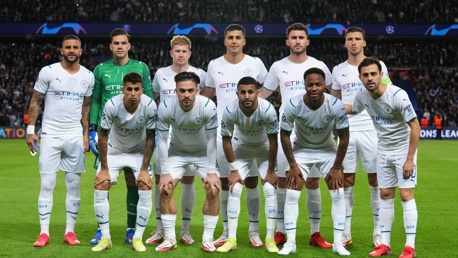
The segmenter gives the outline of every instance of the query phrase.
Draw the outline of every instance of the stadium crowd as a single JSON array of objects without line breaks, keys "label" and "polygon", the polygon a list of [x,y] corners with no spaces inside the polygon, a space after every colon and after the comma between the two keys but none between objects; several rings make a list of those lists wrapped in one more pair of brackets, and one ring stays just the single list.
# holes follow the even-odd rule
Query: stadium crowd
[{"label": "stadium crowd", "polygon": [[[385,62],[391,74],[392,79],[406,79],[410,81],[422,110],[430,113],[430,125],[433,125],[433,118],[436,113],[442,116],[444,126],[456,126],[458,122],[458,70],[456,63],[458,56],[458,43],[453,40],[424,40],[420,43],[414,39],[402,39],[392,40],[367,38],[366,54],[376,56]],[[26,112],[33,89],[40,67],[59,61],[60,55],[60,38],[49,39],[39,38],[26,40],[14,38],[6,38],[0,45],[0,54],[3,58],[0,61],[0,126],[24,126],[23,116]],[[169,37],[153,39],[139,38],[133,38],[130,57],[135,59],[144,61],[150,69],[152,78],[159,67],[167,66],[171,61],[169,54]],[[246,54],[260,57],[268,69],[274,61],[281,59],[289,54],[283,38],[271,38],[267,39],[248,40],[245,49]],[[337,64],[345,60],[346,53],[341,39],[311,38],[311,42],[307,50],[308,54],[326,63],[331,70]],[[222,54],[225,50],[223,45],[204,38],[193,38],[192,53],[190,62],[195,66],[206,70],[209,61]],[[84,52],[81,63],[92,71],[97,64],[111,58],[110,51],[101,39],[93,38],[82,38]],[[280,101],[279,94],[273,94],[269,100],[279,107]],[[425,116],[419,113],[419,117]]]},{"label": "stadium crowd", "polygon": [[[57,0],[40,0],[31,5],[25,0],[18,0],[1,6],[0,12],[0,22],[54,22],[71,21],[104,22],[190,22],[198,21],[215,22],[284,22],[288,23],[295,22],[334,22],[353,23],[362,21],[369,22],[414,23],[453,23],[458,21],[458,7],[454,0],[412,0],[408,1],[380,0],[349,1],[331,0],[316,1],[288,0],[277,1],[269,0],[192,0],[150,1],[128,0],[77,0],[71,1]],[[229,13],[225,10],[234,10]]]}]

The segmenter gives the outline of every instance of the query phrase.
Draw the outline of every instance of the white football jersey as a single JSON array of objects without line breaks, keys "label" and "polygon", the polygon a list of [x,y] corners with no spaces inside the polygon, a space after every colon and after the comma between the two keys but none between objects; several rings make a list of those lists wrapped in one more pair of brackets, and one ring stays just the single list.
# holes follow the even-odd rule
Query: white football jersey
[{"label": "white football jersey", "polygon": [[397,86],[391,85],[387,85],[387,88],[383,95],[377,99],[373,99],[365,88],[356,95],[352,108],[354,112],[360,112],[365,109],[370,116],[376,129],[379,141],[378,140],[378,145],[381,150],[385,152],[394,152],[404,150],[409,147],[410,137],[410,128],[407,123],[408,123],[417,118],[417,117],[409,98],[406,92]]},{"label": "white football jersey", "polygon": [[[176,84],[174,78],[177,73],[172,70],[170,66],[164,67],[157,70],[153,79],[152,84],[154,94],[160,94],[160,100],[163,100],[168,97],[176,96]],[[200,79],[200,83],[198,87],[201,91],[205,84],[205,80],[207,75],[207,73],[201,69],[190,66],[187,71],[196,73]]]},{"label": "white football jersey", "polygon": [[295,138],[291,140],[292,144],[293,150],[300,149],[306,149],[314,151],[336,151],[336,144],[332,132],[335,124],[337,130],[348,128],[348,120],[344,104],[338,99],[329,94],[324,93],[325,99],[322,105],[316,110],[312,110],[304,103],[303,98],[304,94],[296,96],[287,102],[284,113],[281,119],[281,129],[290,132],[295,131]]},{"label": "white football jersey", "polygon": [[228,104],[237,98],[236,92],[237,90],[237,84],[240,79],[246,76],[252,77],[262,84],[264,82],[267,75],[267,70],[264,64],[259,58],[245,55],[244,59],[237,64],[233,64],[226,61],[223,56],[220,57],[211,61],[208,66],[205,86],[211,88],[215,88],[217,100],[217,109],[218,119],[221,119],[225,108]]},{"label": "white football jersey", "polygon": [[283,114],[285,106],[284,104],[297,95],[302,95],[305,91],[304,72],[310,68],[315,67],[322,69],[326,75],[325,82],[326,86],[332,84],[332,77],[330,71],[324,62],[320,61],[313,57],[309,56],[305,62],[299,64],[292,62],[286,57],[273,63],[270,69],[267,77],[264,83],[263,87],[271,91],[275,91],[278,85],[280,88],[282,103],[279,110],[280,114]]},{"label": "white football jersey", "polygon": [[[172,130],[170,137],[170,149],[192,154],[207,149],[207,140],[205,130],[215,130],[218,125],[216,114],[216,106],[212,100],[201,95],[197,95],[195,101],[194,106],[191,110],[186,112],[181,109],[178,98],[167,98],[160,102],[158,113],[157,131],[169,131],[170,126]],[[161,153],[164,151],[157,150]]]},{"label": "white football jersey", "polygon": [[141,97],[140,103],[134,114],[130,114],[125,108],[123,100],[124,96],[122,93],[110,99],[105,105],[101,120],[101,126],[103,129],[110,130],[108,142],[110,147],[118,150],[123,153],[143,153],[146,137],[146,130],[156,130],[157,112],[157,106],[153,99],[143,94]]},{"label": "white football jersey", "polygon": [[[333,82],[332,89],[335,91],[340,91],[342,100],[343,103],[352,105],[354,101],[356,94],[364,89],[364,86],[358,76],[359,74],[358,67],[350,64],[346,61],[342,63],[337,65],[333,69],[332,74]],[[350,127],[350,131],[357,131],[374,130],[374,127],[370,118],[366,111],[362,111],[361,113],[353,115],[348,115]],[[388,83],[383,82],[386,84],[391,84],[391,82],[388,75],[388,71],[386,65],[380,61],[382,67],[382,71],[384,75],[382,80],[387,80]]]},{"label": "white football jersey", "polygon": [[232,137],[234,132],[235,126],[238,130],[237,136],[241,143],[254,146],[259,146],[268,142],[267,134],[278,134],[278,121],[276,112],[273,106],[265,99],[258,98],[258,106],[255,112],[249,117],[244,114],[240,108],[239,103],[239,98],[230,103],[226,108],[221,121],[221,135],[224,136]]},{"label": "white football jersey", "polygon": [[94,86],[95,80],[93,73],[81,65],[78,72],[74,74],[68,73],[61,65],[61,63],[55,63],[44,67],[40,71],[33,90],[44,95],[45,106],[44,110],[42,126],[42,137],[53,136],[66,136],[70,135],[83,136],[83,131],[81,123],[83,102],[85,97],[91,97]]}]

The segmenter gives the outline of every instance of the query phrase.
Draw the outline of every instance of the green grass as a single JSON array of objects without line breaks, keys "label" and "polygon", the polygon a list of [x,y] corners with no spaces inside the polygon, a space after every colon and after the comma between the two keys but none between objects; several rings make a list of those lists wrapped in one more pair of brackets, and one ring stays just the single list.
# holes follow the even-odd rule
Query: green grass
[{"label": "green grass", "polygon": [[[82,245],[74,247],[63,244],[63,236],[65,228],[65,185],[63,173],[59,173],[56,187],[54,191],[54,204],[50,229],[51,243],[44,248],[36,248],[32,246],[39,232],[39,223],[37,211],[37,203],[39,188],[38,156],[30,157],[24,140],[7,140],[1,139],[0,160],[1,160],[0,181],[2,185],[0,189],[0,215],[1,221],[0,240],[0,257],[130,257],[134,256],[141,257],[151,256],[160,257],[204,257],[214,256],[234,257],[277,256],[266,252],[264,248],[257,249],[249,246],[247,237],[248,223],[244,197],[242,197],[242,208],[238,232],[238,250],[225,254],[208,254],[200,250],[200,242],[203,229],[201,211],[204,195],[201,183],[197,179],[196,184],[197,199],[191,224],[191,232],[197,243],[191,247],[179,243],[178,249],[165,253],[157,253],[152,246],[146,253],[135,253],[129,245],[123,243],[126,220],[125,195],[126,191],[125,184],[121,181],[110,190],[110,201],[111,209],[110,220],[113,243],[113,248],[101,253],[93,253],[89,241],[93,236],[96,228],[96,222],[93,209],[93,180],[95,173],[92,167],[94,156],[88,152],[86,163],[87,172],[83,175],[81,186],[82,203],[76,227],[76,233]],[[458,217],[454,211],[457,201],[456,174],[455,170],[458,166],[458,141],[420,141],[418,160],[419,174],[416,198],[419,215],[416,246],[418,257],[456,257],[453,235],[458,229]],[[353,245],[348,248],[353,257],[366,257],[372,250],[372,218],[369,203],[369,191],[365,174],[358,172],[355,196],[355,206],[352,225]],[[309,225],[305,202],[304,191],[300,201],[300,215],[297,234],[298,252],[290,257],[338,257],[330,250],[317,249],[308,245]],[[402,208],[397,196],[395,221],[393,227],[391,244],[394,252],[390,257],[397,257],[401,253],[405,240],[405,235],[403,229]],[[332,241],[332,227],[329,193],[322,183],[323,215],[321,226],[321,233],[328,241]],[[146,239],[155,226],[154,213],[143,238]],[[261,215],[260,229],[263,240],[265,234],[265,218]],[[215,233],[215,238],[222,234],[221,218]],[[177,235],[181,226],[178,218],[177,225]],[[176,196],[182,195],[178,186]]]}]

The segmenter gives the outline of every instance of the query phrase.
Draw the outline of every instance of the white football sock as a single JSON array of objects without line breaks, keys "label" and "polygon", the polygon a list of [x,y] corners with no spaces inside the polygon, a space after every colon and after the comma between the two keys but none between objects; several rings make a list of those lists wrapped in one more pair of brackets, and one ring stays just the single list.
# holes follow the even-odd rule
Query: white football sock
[{"label": "white football sock", "polygon": [[56,182],[57,173],[40,173],[41,180],[39,197],[38,200],[38,210],[40,221],[40,227],[41,229],[40,234],[44,233],[49,236],[49,230],[50,218],[52,210],[53,204],[53,192]]},{"label": "white football sock", "polygon": [[159,232],[163,232],[163,228],[162,224],[160,206],[160,192],[158,188],[159,184],[155,184],[154,199],[154,204],[156,220],[156,230]]},{"label": "white football sock", "polygon": [[65,235],[69,232],[74,232],[76,221],[78,214],[81,200],[80,195],[80,189],[81,173],[70,173],[66,172],[65,174],[66,186],[67,190],[66,199],[66,224]]},{"label": "white football sock", "polygon": [[346,218],[345,213],[345,202],[344,189],[340,188],[336,190],[330,190],[331,197],[332,201],[332,211],[334,239],[333,243],[337,244],[341,244],[342,242],[342,234],[344,230],[345,226],[345,222]]},{"label": "white football sock", "polygon": [[177,215],[175,214],[161,214],[162,226],[163,226],[164,234],[165,238],[172,240],[172,242],[176,242],[176,238],[175,229],[176,219]]},{"label": "white football sock", "polygon": [[202,240],[203,244],[206,241],[213,241],[213,237],[214,233],[218,220],[218,216],[205,215],[205,213],[203,217],[204,219],[204,230]]},{"label": "white football sock", "polygon": [[249,216],[249,232],[259,232],[259,224],[260,202],[260,191],[258,186],[257,185],[255,189],[246,188],[246,199]]},{"label": "white football sock", "polygon": [[110,208],[108,198],[108,191],[106,190],[95,190],[94,193],[94,208],[97,222],[98,222],[102,235],[102,237],[107,239],[111,239],[109,225],[109,212]]},{"label": "white football sock", "polygon": [[307,207],[309,215],[310,223],[310,230],[312,236],[315,232],[320,232],[321,209],[321,195],[320,188],[316,188],[318,189],[306,189],[306,199]]},{"label": "white football sock", "polygon": [[295,244],[296,238],[296,226],[299,213],[298,201],[300,197],[301,191],[287,189],[285,207],[285,211],[287,211],[285,214],[284,218],[285,224],[285,229],[287,236],[287,242]]},{"label": "white football sock", "polygon": [[221,190],[220,193],[220,206],[223,224],[223,234],[227,234],[228,232],[228,225],[227,208],[229,195],[229,191],[223,190]]},{"label": "white football sock", "polygon": [[240,200],[243,188],[243,187],[240,183],[236,183],[233,187],[233,189],[231,193],[229,190],[229,196],[227,205],[228,227],[228,237],[231,238],[236,238],[237,229],[238,225],[238,220],[240,212]]},{"label": "white football sock", "polygon": [[403,216],[406,235],[406,246],[411,246],[409,247],[415,248],[416,229],[417,227],[418,215],[416,203],[415,199],[413,199],[406,202],[402,202],[403,210]]},{"label": "white football sock", "polygon": [[270,184],[269,182],[265,182],[263,186],[263,190],[265,198],[265,204],[266,226],[267,229],[266,234],[266,238],[273,238],[274,236],[275,228],[277,213],[277,198],[276,191],[275,187]]},{"label": "white football sock", "polygon": [[181,200],[182,212],[182,225],[181,230],[184,230],[189,231],[189,227],[193,209],[195,201],[195,194],[194,183],[189,184],[185,184],[181,183],[182,189],[182,196]]},{"label": "white football sock", "polygon": [[275,231],[280,232],[281,232],[285,234],[284,219],[284,214],[286,195],[286,188],[282,188],[278,187],[276,190],[277,200],[277,230]]},{"label": "white football sock", "polygon": [[390,240],[392,225],[394,218],[394,199],[381,199],[379,217],[379,227],[381,231],[381,237],[382,235],[381,243],[390,246]]},{"label": "white football sock", "polygon": [[345,227],[344,232],[349,235],[351,235],[351,228],[352,212],[354,205],[354,187],[346,187],[348,188],[344,188],[345,210],[346,217],[345,220]]},{"label": "white football sock", "polygon": [[379,222],[379,218],[380,200],[380,195],[379,188],[377,187],[369,186],[370,192],[371,194],[370,203],[373,215],[374,227],[374,234],[380,234]]},{"label": "white football sock", "polygon": [[152,191],[150,190],[138,190],[139,198],[139,200],[137,206],[137,215],[135,232],[133,238],[133,239],[138,238],[142,239],[142,238],[150,216],[152,208]]}]

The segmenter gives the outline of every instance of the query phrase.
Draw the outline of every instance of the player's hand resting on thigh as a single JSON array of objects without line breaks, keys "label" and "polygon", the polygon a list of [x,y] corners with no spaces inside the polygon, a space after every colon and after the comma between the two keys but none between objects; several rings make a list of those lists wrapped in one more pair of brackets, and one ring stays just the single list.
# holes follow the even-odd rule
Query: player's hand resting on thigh
[{"label": "player's hand resting on thigh", "polygon": [[[302,186],[304,182],[304,179],[302,174],[298,166],[296,166],[298,165],[290,167],[290,168],[286,175],[287,186],[289,189],[300,190],[298,186]],[[298,182],[301,181],[303,182]]]},{"label": "player's hand resting on thigh", "polygon": [[276,188],[277,188],[278,178],[277,174],[276,173],[272,171],[273,172],[268,171],[266,175],[264,180],[263,181],[263,185],[266,182],[270,183],[270,184]]},{"label": "player's hand resting on thigh", "polygon": [[231,171],[229,176],[228,177],[228,183],[229,191],[232,192],[233,190],[233,188],[236,183],[240,183],[242,185],[244,184],[243,180],[238,171],[239,170],[235,170]]}]

